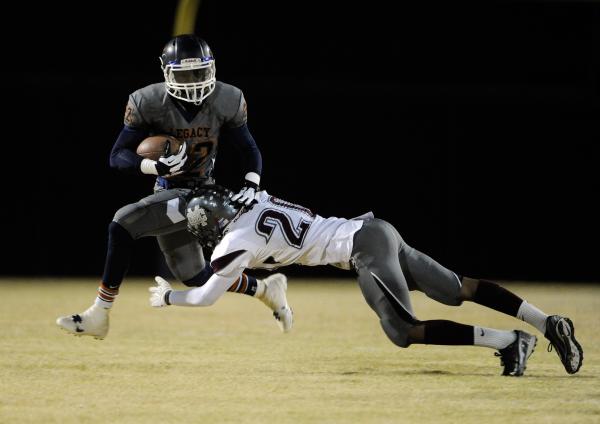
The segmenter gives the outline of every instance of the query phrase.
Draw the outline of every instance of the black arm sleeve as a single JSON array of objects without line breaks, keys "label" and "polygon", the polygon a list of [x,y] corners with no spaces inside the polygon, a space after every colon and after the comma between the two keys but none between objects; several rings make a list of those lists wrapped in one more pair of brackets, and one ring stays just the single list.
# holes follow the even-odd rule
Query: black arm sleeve
[{"label": "black arm sleeve", "polygon": [[143,130],[131,127],[125,125],[121,131],[110,153],[110,166],[124,172],[132,174],[142,175],[140,168],[143,158],[136,153],[136,149],[139,144],[143,140],[149,135],[148,131]]},{"label": "black arm sleeve", "polygon": [[262,171],[262,157],[259,149],[246,124],[243,124],[242,126],[234,128],[227,128],[222,130],[225,134],[226,138],[240,153],[244,159],[246,168],[245,172],[254,172],[260,175]]}]

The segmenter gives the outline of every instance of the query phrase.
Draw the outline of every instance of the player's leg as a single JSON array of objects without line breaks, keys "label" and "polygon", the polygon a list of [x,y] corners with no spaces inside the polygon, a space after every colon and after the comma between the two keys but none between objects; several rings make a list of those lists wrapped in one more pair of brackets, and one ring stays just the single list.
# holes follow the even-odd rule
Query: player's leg
[{"label": "player's leg", "polygon": [[352,257],[354,266],[358,274],[359,285],[367,302],[379,317],[383,330],[393,343],[401,347],[407,347],[413,343],[445,345],[475,345],[489,347],[499,350],[505,363],[505,375],[522,375],[528,358],[535,345],[535,338],[523,332],[485,329],[484,337],[475,334],[481,328],[445,320],[418,321],[414,315],[410,303],[408,286],[398,260],[398,252],[404,243],[395,229],[385,221],[371,220],[364,223],[363,227],[355,236]]},{"label": "player's leg", "polygon": [[89,335],[101,340],[106,336],[109,326],[109,312],[118,293],[121,283],[127,272],[130,262],[134,241],[142,237],[175,231],[185,228],[185,190],[174,189],[160,191],[118,210],[108,228],[108,243],[104,271],[94,304],[82,313],[57,318],[57,323],[62,329],[77,335]]},{"label": "player's leg", "polygon": [[[82,313],[57,318],[57,325],[74,335],[90,335],[98,339],[104,338],[108,332],[109,322],[108,314],[118,293],[120,286],[129,266],[134,241],[142,237],[151,236],[164,237],[174,233],[182,234],[186,231],[185,210],[187,189],[172,189],[159,191],[133,204],[128,205],[118,210],[109,226],[109,238],[104,271],[94,304]],[[263,296],[267,293],[276,294],[278,299],[285,299],[285,290],[288,286],[280,283],[286,276],[277,274],[270,279],[275,280],[268,291],[269,280],[256,282],[256,289],[251,281],[245,285],[241,284],[236,285],[236,291],[249,294],[254,290],[256,295]],[[180,268],[173,266],[175,273],[199,269],[199,274],[204,269],[204,265],[197,265],[199,260],[203,261],[203,257],[196,255],[195,247],[183,247],[181,252],[175,252],[170,259],[175,259],[179,253],[191,253],[195,266],[190,266],[188,262]],[[285,321],[285,332],[291,327],[291,318]],[[199,276],[192,273],[191,282]]]},{"label": "player's leg", "polygon": [[[574,337],[574,328],[572,322],[567,318],[554,315],[549,316],[513,293],[495,283],[485,280],[479,280],[459,276],[444,267],[426,255],[411,247],[402,240],[399,258],[410,288],[422,291],[435,300],[448,305],[459,305],[464,301],[471,301],[518,318],[530,324],[542,332],[554,346],[568,373],[575,373],[581,365],[583,354],[581,347]],[[488,329],[475,327],[475,337],[489,337],[496,338],[496,334]],[[481,340],[484,344],[487,340]]]},{"label": "player's leg", "polygon": [[548,315],[537,307],[529,303],[510,291],[493,282],[465,277],[462,279],[463,285],[461,293],[462,300],[471,301],[522,320],[538,329],[550,341],[550,346],[554,348],[567,372],[571,374],[575,373],[580,369],[583,359],[583,349],[574,336],[574,326],[570,318],[558,315]]}]

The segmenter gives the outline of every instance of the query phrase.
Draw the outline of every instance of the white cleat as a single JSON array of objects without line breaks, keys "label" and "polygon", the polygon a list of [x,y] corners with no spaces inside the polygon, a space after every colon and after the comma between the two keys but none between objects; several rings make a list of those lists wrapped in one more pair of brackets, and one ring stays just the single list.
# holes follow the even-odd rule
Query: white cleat
[{"label": "white cleat", "polygon": [[84,313],[60,317],[56,320],[56,324],[61,328],[66,331],[77,336],[87,335],[92,336],[96,339],[102,340],[107,335],[109,327],[109,310],[92,304]]},{"label": "white cleat", "polygon": [[286,296],[287,284],[287,277],[280,273],[276,273],[262,280],[266,286],[263,294],[259,299],[271,309],[276,320],[280,328],[283,332],[289,332],[293,325],[293,311],[288,305]]}]

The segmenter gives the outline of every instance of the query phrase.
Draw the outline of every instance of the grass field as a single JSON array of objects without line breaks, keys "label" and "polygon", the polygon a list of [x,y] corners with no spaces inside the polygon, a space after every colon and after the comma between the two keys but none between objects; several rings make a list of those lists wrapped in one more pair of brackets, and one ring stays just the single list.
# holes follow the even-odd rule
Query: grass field
[{"label": "grass field", "polygon": [[[258,300],[229,293],[211,308],[149,308],[147,290],[152,280],[128,280],[124,284],[111,316],[111,329],[105,341],[75,337],[60,331],[53,321],[60,315],[82,311],[93,301],[97,280],[0,280],[0,423],[443,423],[600,423],[600,285],[506,284],[510,289],[550,313],[564,313],[572,318],[585,353],[584,365],[577,375],[567,375],[554,351],[548,354],[544,337],[540,339],[523,378],[501,377],[499,361],[488,348],[415,346],[400,350],[386,339],[374,314],[365,303],[357,286],[351,280],[320,283],[291,279],[287,297],[295,312],[295,327],[290,334],[282,334],[266,308]],[[471,303],[456,309],[439,305],[416,292],[413,305],[420,319],[443,318],[506,329],[521,328],[536,332],[526,324]]]}]

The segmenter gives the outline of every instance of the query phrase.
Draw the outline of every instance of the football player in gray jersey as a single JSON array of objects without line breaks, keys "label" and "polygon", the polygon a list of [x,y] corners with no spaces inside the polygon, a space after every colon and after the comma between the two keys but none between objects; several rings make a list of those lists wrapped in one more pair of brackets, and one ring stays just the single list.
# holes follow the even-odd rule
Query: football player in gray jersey
[{"label": "football player in gray jersey", "polygon": [[[574,336],[574,325],[568,317],[549,315],[501,286],[489,281],[460,276],[408,245],[390,223],[376,218],[370,213],[351,220],[333,217],[323,218],[304,207],[290,203],[260,191],[250,208],[232,201],[233,193],[220,186],[205,186],[196,191],[188,203],[187,220],[190,231],[206,244],[217,244],[210,261],[215,272],[203,287],[174,292],[166,280],[156,276],[157,286],[151,288],[150,304],[156,308],[169,305],[188,306],[207,306],[213,304],[228,288],[230,279],[240,275],[245,268],[274,268],[293,264],[310,265],[333,265],[355,271],[364,297],[379,318],[382,329],[392,342],[402,348],[414,344],[455,345],[473,345],[496,349],[503,366],[503,375],[522,376],[528,359],[534,349],[537,337],[520,330],[508,331],[463,324],[447,320],[418,320],[411,305],[409,291],[418,290],[437,301],[450,306],[459,306],[465,301],[471,301],[525,321],[543,333],[557,353],[568,373],[576,373],[582,365],[583,351]],[[284,324],[291,316],[286,304],[277,313]]]},{"label": "football player in gray jersey", "polygon": [[[142,237],[155,236],[169,268],[176,278],[189,286],[202,285],[212,273],[210,265],[205,262],[202,248],[197,239],[188,232],[185,215],[186,201],[192,189],[213,182],[213,172],[219,141],[224,137],[242,153],[245,164],[244,169],[239,170],[243,185],[234,198],[241,206],[251,203],[259,186],[262,167],[261,154],[247,126],[246,102],[241,90],[233,86],[216,80],[215,61],[211,50],[205,41],[192,34],[175,36],[165,45],[160,59],[164,82],[149,85],[132,93],[126,105],[123,127],[111,151],[110,166],[125,172],[140,175],[148,174],[157,176],[154,193],[117,211],[108,229],[109,237],[104,271],[94,304],[83,313],[59,317],[56,323],[63,329],[75,335],[89,335],[101,340],[106,336],[109,326],[109,313],[129,265],[134,241]],[[231,282],[230,291],[257,297],[274,311],[287,304],[285,293],[287,287],[285,275],[276,274],[262,280],[244,274]],[[135,148],[148,136],[168,134],[184,142],[178,152],[155,161],[138,155]],[[289,331],[291,320],[284,330]]]}]

